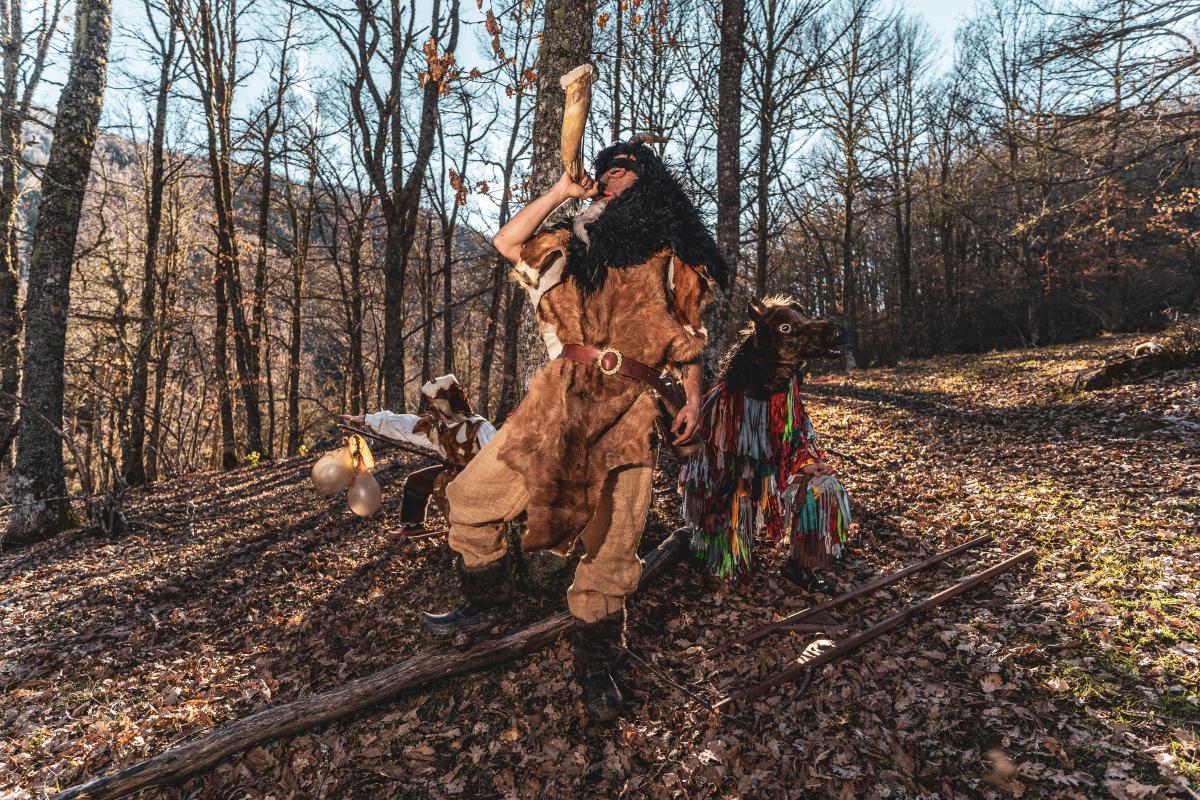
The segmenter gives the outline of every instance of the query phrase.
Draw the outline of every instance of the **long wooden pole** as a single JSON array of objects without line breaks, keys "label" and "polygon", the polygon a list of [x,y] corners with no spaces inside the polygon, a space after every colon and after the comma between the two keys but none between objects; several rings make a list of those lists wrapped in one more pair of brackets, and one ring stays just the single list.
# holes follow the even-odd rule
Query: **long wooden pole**
[{"label": "long wooden pole", "polygon": [[949,600],[1015,566],[1034,557],[1035,549],[1029,548],[988,569],[970,576],[942,591],[928,597],[881,621],[822,652],[814,658],[780,671],[763,682],[747,689],[724,698],[713,707],[719,711],[756,698],[775,686],[797,680],[810,670],[821,666],[842,656],[882,634],[908,622],[918,614]]},{"label": "long wooden pole", "polygon": [[722,643],[706,653],[706,657],[715,656],[739,644],[748,644],[779,630],[786,630],[805,619],[840,606],[853,599],[862,595],[890,585],[900,580],[974,547],[981,546],[991,541],[991,536],[986,534],[890,574],[873,579],[834,598],[755,629],[738,638]]},{"label": "long wooden pole", "polygon": [[[566,610],[495,640],[482,641],[465,650],[449,648],[419,653],[391,667],[333,690],[255,713],[195,741],[172,748],[163,753],[112,774],[69,788],[55,796],[55,800],[78,798],[117,798],[150,786],[178,782],[205,771],[227,757],[267,740],[293,735],[309,728],[345,718],[417,686],[484,668],[535,651],[552,642],[574,625],[574,617]],[[668,568],[690,541],[686,531],[676,531],[646,557],[638,588],[639,592]]]}]

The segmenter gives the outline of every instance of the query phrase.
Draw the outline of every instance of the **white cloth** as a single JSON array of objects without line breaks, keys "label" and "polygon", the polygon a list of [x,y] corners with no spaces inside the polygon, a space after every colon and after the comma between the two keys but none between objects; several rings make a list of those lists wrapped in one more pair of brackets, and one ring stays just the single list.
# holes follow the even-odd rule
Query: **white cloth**
[{"label": "white cloth", "polygon": [[[428,436],[423,432],[414,432],[414,428],[423,417],[415,414],[397,414],[387,411],[379,411],[365,416],[365,422],[368,428],[380,435],[432,451],[444,458],[452,458],[444,450],[437,438]],[[461,443],[465,443],[469,428],[468,423],[478,423],[475,452],[482,448],[494,437],[496,430],[492,423],[479,415],[474,415],[458,423],[447,424],[434,420],[433,424],[440,427],[444,425],[446,430],[456,432],[455,439]]]}]

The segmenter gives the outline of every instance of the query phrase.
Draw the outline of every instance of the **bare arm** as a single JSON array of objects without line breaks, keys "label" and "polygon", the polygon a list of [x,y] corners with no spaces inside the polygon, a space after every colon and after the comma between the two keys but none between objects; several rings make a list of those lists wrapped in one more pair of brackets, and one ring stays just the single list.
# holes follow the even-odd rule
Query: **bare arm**
[{"label": "bare arm", "polygon": [[520,259],[521,249],[547,217],[557,209],[565,200],[593,197],[598,193],[598,186],[586,173],[578,184],[564,172],[559,181],[546,192],[528,204],[503,225],[493,239],[493,244],[503,257],[514,263]]},{"label": "bare arm", "polygon": [[671,432],[676,434],[674,444],[682,444],[690,439],[698,428],[703,391],[703,363],[701,359],[683,367],[683,382],[686,398],[685,406],[677,413]]}]

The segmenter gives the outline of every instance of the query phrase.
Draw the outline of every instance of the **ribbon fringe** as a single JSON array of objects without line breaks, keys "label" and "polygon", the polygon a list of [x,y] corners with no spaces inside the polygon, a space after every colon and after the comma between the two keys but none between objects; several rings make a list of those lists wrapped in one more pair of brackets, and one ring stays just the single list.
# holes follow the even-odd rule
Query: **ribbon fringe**
[{"label": "ribbon fringe", "polygon": [[825,458],[816,441],[816,434],[799,393],[799,379],[794,377],[786,389],[764,401],[728,393],[720,383],[706,395],[701,419],[708,434],[703,444],[680,470],[683,518],[693,529],[692,549],[718,577],[727,578],[752,570],[752,546],[757,536],[775,544],[785,533],[791,537],[819,536],[827,553],[839,558],[848,536],[851,519],[848,495],[834,476],[820,476],[809,481],[800,471],[807,464]]}]

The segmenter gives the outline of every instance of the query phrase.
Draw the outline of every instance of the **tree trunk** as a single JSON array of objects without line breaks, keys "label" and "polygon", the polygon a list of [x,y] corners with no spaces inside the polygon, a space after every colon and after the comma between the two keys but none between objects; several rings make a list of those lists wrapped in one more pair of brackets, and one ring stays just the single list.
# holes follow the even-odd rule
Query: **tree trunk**
[{"label": "tree trunk", "polygon": [[[858,335],[857,290],[853,249],[854,243],[855,203],[855,193],[848,188],[843,195],[843,223],[841,241],[842,283],[842,304],[845,323],[853,342]],[[847,345],[843,349],[843,367],[848,370],[856,368],[857,364],[851,346]],[[853,175],[854,161],[852,154],[847,157],[849,166],[848,173]],[[851,177],[848,181],[858,179]]]},{"label": "tree trunk", "polygon": [[[261,171],[257,226],[258,239],[253,286],[252,315],[247,352],[251,369],[250,378],[255,384],[255,400],[257,405],[258,395],[257,391],[261,360],[260,355],[265,348],[264,333],[266,326],[266,283],[268,260],[268,241],[270,234],[271,197],[273,177],[272,169],[273,161],[272,142],[279,117],[264,122],[264,130],[261,146]],[[257,449],[261,455],[271,459],[273,452],[272,435],[263,440],[260,433],[260,445]],[[270,431],[274,431],[273,410],[272,400]]]},{"label": "tree trunk", "polygon": [[428,216],[426,222],[422,255],[422,277],[421,281],[423,313],[421,367],[421,378],[422,384],[432,381],[431,366],[431,345],[433,333],[433,320],[434,314],[433,305],[432,224],[432,217]]},{"label": "tree trunk", "polygon": [[509,414],[516,407],[521,389],[518,370],[519,339],[520,325],[525,299],[525,293],[510,282],[506,288],[507,301],[504,325],[504,345],[503,349],[502,386],[495,418],[495,422],[499,423],[506,419]]},{"label": "tree trunk", "polygon": [[141,294],[139,304],[141,319],[128,403],[131,416],[129,431],[122,458],[125,483],[132,487],[146,482],[147,476],[144,461],[144,449],[149,363],[155,316],[154,302],[157,288],[156,268],[162,219],[165,165],[165,137],[167,122],[167,107],[172,84],[171,77],[174,69],[177,28],[170,22],[166,50],[162,53],[150,150],[151,168],[146,194],[146,231]]},{"label": "tree trunk", "polygon": [[151,415],[150,444],[145,458],[147,483],[155,481],[159,474],[163,436],[162,412],[167,381],[167,375],[174,338],[169,319],[170,310],[174,301],[174,290],[170,282],[178,260],[180,211],[179,184],[175,183],[172,187],[168,219],[165,268],[158,270],[157,288],[159,299],[157,311],[159,315],[156,326],[156,354],[153,407]]},{"label": "tree trunk", "polygon": [[[19,389],[21,316],[18,310],[19,276],[19,254],[16,223],[20,169],[24,147],[23,124],[28,117],[33,97],[40,82],[50,45],[54,42],[60,14],[56,12],[42,21],[36,33],[36,47],[33,53],[25,52],[26,37],[23,22],[23,8],[19,0],[7,0],[5,13],[0,13],[0,53],[0,73],[4,77],[0,99],[0,393],[7,397],[15,397]],[[0,473],[5,472],[9,462],[10,449],[16,435],[16,404],[4,401],[0,406]]]},{"label": "tree trunk", "polygon": [[775,67],[775,49],[769,47],[762,70],[761,89],[762,94],[759,121],[759,145],[756,187],[756,207],[757,211],[756,236],[755,293],[759,299],[767,295],[768,270],[768,248],[770,169],[770,157],[772,137],[775,133],[773,121],[773,87]]},{"label": "tree trunk", "polygon": [[111,30],[111,0],[79,0],[75,13],[76,22],[70,70],[57,108],[53,141],[42,179],[42,200],[33,237],[25,315],[25,377],[22,383],[23,423],[18,435],[13,484],[13,503],[6,544],[44,538],[60,530],[69,518],[63,460],[63,444],[58,433],[29,412],[35,411],[61,430],[63,418],[65,344],[75,243],[103,101]]},{"label": "tree trunk", "polygon": [[[590,59],[597,0],[547,0],[537,62],[538,89],[533,122],[531,175],[528,184],[530,196],[535,197],[549,189],[562,173],[560,142],[565,93],[558,82],[562,75]],[[510,304],[510,319],[506,320],[506,364],[510,347],[509,324],[514,313],[516,323],[511,332],[516,341],[510,342],[515,349],[513,362],[517,367],[516,375],[505,375],[506,382],[513,378],[516,382],[506,386],[501,404],[505,414],[515,406],[515,394],[522,391],[546,360],[546,352],[531,309],[529,314],[520,314],[525,305],[523,296],[518,299],[514,295],[514,303]]]},{"label": "tree trunk", "polygon": [[450,374],[454,372],[454,344],[453,339],[454,315],[452,297],[452,274],[454,239],[457,222],[457,205],[451,216],[448,227],[443,232],[443,267],[442,271],[443,333],[443,374]]},{"label": "tree trunk", "polygon": [[[720,31],[720,57],[718,81],[717,158],[716,168],[717,200],[716,238],[718,247],[730,270],[730,284],[726,293],[717,295],[710,307],[707,323],[710,337],[709,355],[723,353],[730,338],[731,299],[736,281],[740,241],[741,183],[742,174],[740,161],[742,100],[742,75],[745,53],[743,41],[745,28],[745,0],[722,0]],[[715,365],[716,358],[705,359],[709,365]]]}]

